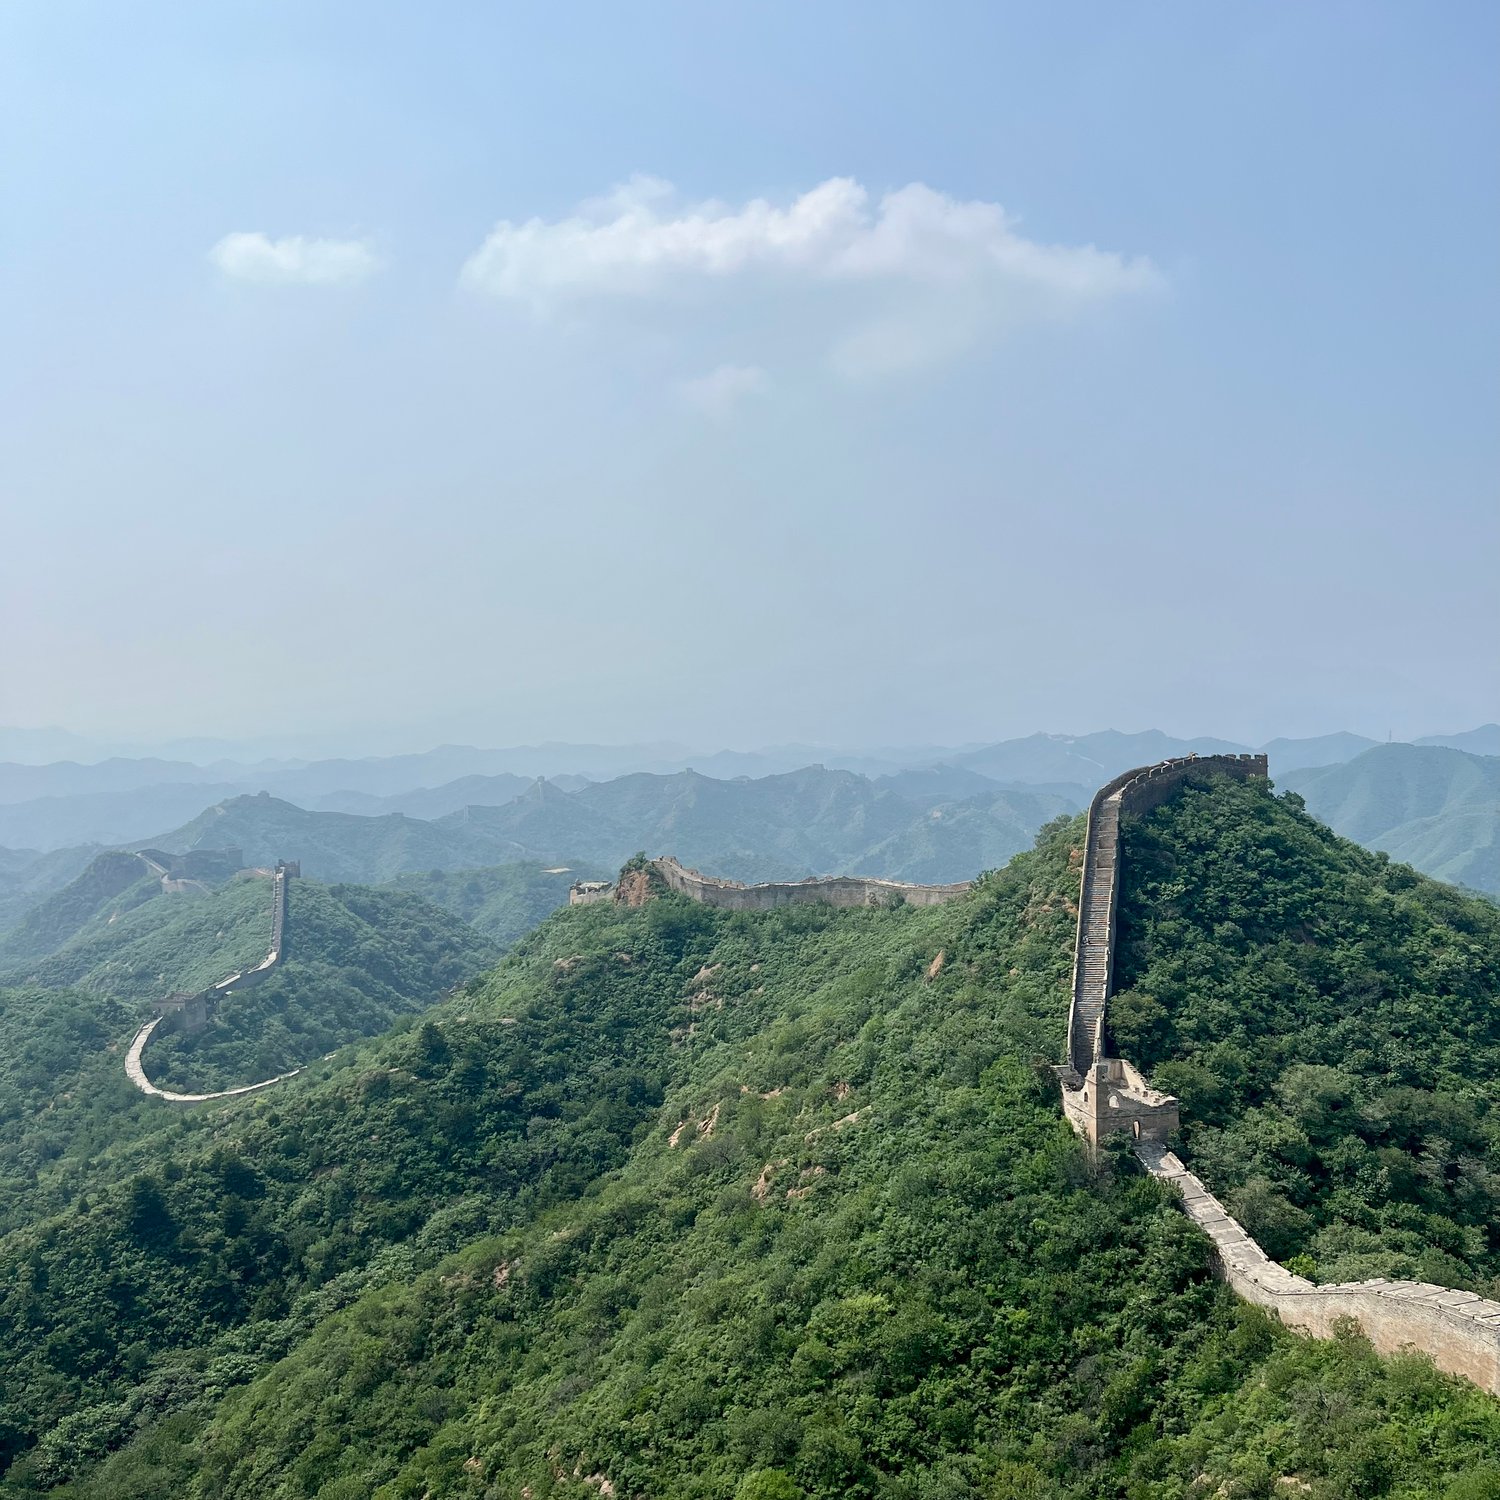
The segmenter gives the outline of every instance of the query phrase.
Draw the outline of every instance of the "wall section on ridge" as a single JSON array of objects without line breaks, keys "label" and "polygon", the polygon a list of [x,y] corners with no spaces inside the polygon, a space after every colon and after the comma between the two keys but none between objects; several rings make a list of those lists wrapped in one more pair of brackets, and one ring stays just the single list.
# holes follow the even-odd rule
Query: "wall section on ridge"
[{"label": "wall section on ridge", "polygon": [[170,1102],[193,1103],[229,1098],[258,1091],[294,1075],[301,1069],[245,1086],[203,1094],[185,1094],[162,1089],[150,1082],[144,1068],[144,1050],[157,1030],[185,1023],[188,1030],[198,1030],[207,1020],[208,1008],[229,993],[258,985],[268,979],[284,960],[289,906],[289,884],[292,877],[300,874],[300,862],[278,862],[273,874],[271,935],[267,955],[259,964],[229,976],[197,995],[173,995],[159,1003],[158,1014],[139,1028],[126,1055],[126,1072],[132,1083],[144,1093]]},{"label": "wall section on ridge", "polygon": [[1154,1177],[1176,1188],[1186,1212],[1212,1242],[1216,1271],[1238,1295],[1274,1314],[1284,1325],[1318,1337],[1332,1337],[1348,1319],[1356,1323],[1380,1354],[1414,1349],[1430,1357],[1436,1366],[1500,1397],[1500,1302],[1429,1283],[1383,1280],[1317,1285],[1273,1261],[1166,1144],[1177,1122],[1177,1101],[1154,1090],[1127,1061],[1105,1056],[1106,1009],[1112,986],[1121,857],[1120,817],[1143,814],[1160,805],[1186,782],[1207,771],[1245,779],[1267,776],[1265,756],[1189,757],[1126,773],[1103,786],[1091,804],[1081,885],[1066,1063],[1059,1071],[1065,1116],[1095,1146],[1102,1135],[1130,1130],[1135,1153]]},{"label": "wall section on ridge", "polygon": [[1216,1271],[1239,1296],[1273,1313],[1285,1325],[1318,1337],[1332,1337],[1345,1319],[1355,1321],[1377,1351],[1389,1355],[1413,1348],[1431,1358],[1437,1367],[1500,1397],[1500,1303],[1466,1292],[1429,1283],[1375,1279],[1363,1282],[1317,1285],[1273,1261],[1193,1173],[1173,1153],[1154,1143],[1137,1143],[1135,1151],[1152,1175],[1174,1187],[1181,1194],[1186,1213],[1213,1242]]},{"label": "wall section on ridge", "polygon": [[651,867],[672,891],[707,905],[735,911],[762,911],[788,905],[818,903],[842,907],[880,907],[896,905],[933,906],[954,900],[971,890],[972,881],[940,885],[918,885],[872,878],[845,876],[815,878],[799,882],[774,882],[751,885],[710,876],[687,868],[672,856],[651,860]]}]

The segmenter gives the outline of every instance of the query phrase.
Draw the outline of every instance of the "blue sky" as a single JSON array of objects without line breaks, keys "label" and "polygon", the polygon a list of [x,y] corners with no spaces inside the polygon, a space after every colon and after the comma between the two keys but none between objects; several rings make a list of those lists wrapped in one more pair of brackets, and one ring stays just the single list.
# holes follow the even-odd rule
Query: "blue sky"
[{"label": "blue sky", "polygon": [[1492,5],[694,5],[22,4],[1,15],[0,468],[10,541],[0,557],[0,721],[117,735],[341,733],[377,749],[465,740],[682,738],[694,743],[962,741],[1046,729],[1161,727],[1251,740],[1345,727],[1397,736],[1466,727],[1500,710],[1497,472],[1499,14]]}]

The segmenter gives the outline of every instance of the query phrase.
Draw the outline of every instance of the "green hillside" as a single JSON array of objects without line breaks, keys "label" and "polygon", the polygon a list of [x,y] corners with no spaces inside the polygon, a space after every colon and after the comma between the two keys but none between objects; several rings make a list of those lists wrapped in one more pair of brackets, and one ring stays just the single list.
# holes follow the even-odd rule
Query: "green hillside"
[{"label": "green hillside", "polygon": [[0,933],[7,932],[44,898],[65,886],[83,872],[101,851],[96,846],[84,846],[43,853],[28,849],[0,849]]},{"label": "green hillside", "polygon": [[510,946],[567,901],[572,884],[578,880],[611,878],[613,872],[601,866],[548,867],[536,862],[521,862],[480,869],[402,874],[391,884],[393,889],[419,896],[454,915],[503,948]]},{"label": "green hillside", "polygon": [[1184,1136],[1195,1167],[1274,1257],[1307,1256],[1321,1280],[1415,1277],[1494,1294],[1500,1279],[1500,911],[1353,847],[1258,787],[1230,785],[1189,792],[1127,830],[1116,981],[1125,989],[1109,1010],[1117,1048],[1182,1098]]},{"label": "green hillside", "polygon": [[[500,965],[404,1032],[347,1052],[255,1101],[179,1114],[162,1134],[125,1120],[115,1152],[72,1177],[73,1194],[0,1239],[0,1343],[14,1352],[0,1410],[7,1470],[0,1496],[382,1496],[939,1497],[1443,1496],[1464,1500],[1500,1493],[1500,1404],[1414,1360],[1378,1361],[1358,1339],[1306,1344],[1240,1304],[1209,1274],[1207,1247],[1171,1197],[1114,1150],[1094,1170],[1061,1119],[1048,1062],[1060,1053],[1073,934],[1079,822],[1067,819],[963,901],[941,908],[728,914],[663,896],[636,910],[605,904],[560,911]],[[1307,965],[1315,1021],[1373,964],[1390,973],[1392,998],[1320,1045],[1396,1046],[1423,1016],[1429,1053],[1473,1034],[1473,1008],[1500,949],[1488,912],[1339,841],[1262,788],[1213,788],[1135,832],[1129,965],[1166,1020],[1137,998],[1135,1040],[1166,1026],[1157,1054],[1221,1073],[1226,1119],[1253,1096],[1198,1029],[1234,1037],[1254,1023],[1272,1054],[1254,1087],[1302,1086],[1295,1016],[1267,998],[1292,956]],[[1158,982],[1171,943],[1188,954],[1178,992]],[[1412,1231],[1441,1253],[1442,1224],[1420,1217]],[[1239,994],[1258,964],[1269,973],[1254,997]],[[1420,1009],[1396,1004],[1408,981],[1419,987]]]},{"label": "green hillside", "polygon": [[0,971],[25,960],[43,957],[64,945],[97,917],[114,920],[161,893],[160,878],[136,855],[120,851],[108,851],[97,856],[82,873],[62,888],[46,896],[30,909],[13,929],[0,935]]},{"label": "green hillside", "polygon": [[[101,1161],[139,1131],[175,1126],[181,1115],[129,1085],[123,1067],[125,1045],[154,1000],[175,989],[199,989],[264,957],[270,931],[270,881],[255,879],[151,901],[99,932],[88,931],[47,960],[0,980],[0,1229],[72,1200]],[[456,918],[411,895],[353,887],[324,887],[305,880],[292,882],[287,934],[290,957],[266,984],[226,996],[202,1033],[155,1038],[147,1055],[148,1073],[159,1083],[188,1093],[237,1086],[316,1060],[329,1050],[383,1030],[431,1004],[459,981],[493,963],[496,947]]]},{"label": "green hillside", "polygon": [[175,1033],[153,1041],[148,1055],[150,1079],[159,1086],[183,1092],[203,1092],[233,1087],[286,1072],[350,1041],[383,1031],[402,1018],[425,1008],[456,984],[490,966],[498,949],[461,920],[412,895],[357,886],[324,886],[303,879],[290,883],[286,938],[289,956],[264,984],[228,994],[216,1007],[206,1028],[196,1033]]},{"label": "green hillside", "polygon": [[1309,810],[1340,833],[1442,880],[1500,896],[1500,756],[1471,754],[1459,749],[1390,743],[1368,751],[1346,764],[1296,772],[1278,778],[1279,783],[1303,796]]},{"label": "green hillside", "polygon": [[[173,991],[202,989],[235,971],[259,962],[266,955],[270,931],[272,890],[269,878],[244,878],[217,889],[194,889],[163,896],[157,881],[127,888],[123,897],[104,901],[57,950],[36,959],[9,963],[0,975],[7,982],[26,982],[50,988],[75,988],[137,1002],[152,1002]],[[127,906],[124,901],[137,896],[144,897]]]},{"label": "green hillside", "polygon": [[1070,799],[1044,792],[994,790],[931,808],[926,816],[872,847],[866,863],[873,869],[900,871],[899,879],[921,883],[944,883],[954,878],[955,870],[975,872],[999,867],[1033,844],[1036,829],[1053,818],[1073,812],[1077,804]]}]

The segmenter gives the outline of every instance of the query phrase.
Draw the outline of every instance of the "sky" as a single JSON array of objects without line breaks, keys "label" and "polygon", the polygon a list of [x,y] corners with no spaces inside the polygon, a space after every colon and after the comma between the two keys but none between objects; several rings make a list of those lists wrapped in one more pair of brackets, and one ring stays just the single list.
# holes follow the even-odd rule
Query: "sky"
[{"label": "sky", "polygon": [[10,0],[0,15],[0,723],[133,739],[306,735],[375,753],[461,742],[682,740],[694,745],[954,743],[1109,726],[1260,740],[1348,728],[1379,737],[1455,731],[1500,715],[1500,193],[1500,9],[1488,3],[1024,4],[441,4]]}]

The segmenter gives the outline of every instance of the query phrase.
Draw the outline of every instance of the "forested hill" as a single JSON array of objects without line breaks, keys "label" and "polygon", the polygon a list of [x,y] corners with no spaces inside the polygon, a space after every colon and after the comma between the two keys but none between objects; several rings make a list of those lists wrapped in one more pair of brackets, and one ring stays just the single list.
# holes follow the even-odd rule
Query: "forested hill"
[{"label": "forested hill", "polygon": [[1076,810],[1081,800],[1044,790],[995,788],[934,805],[928,796],[915,801],[850,772],[811,767],[781,775],[724,781],[685,771],[671,776],[631,775],[569,791],[540,779],[523,794],[500,806],[471,806],[429,822],[395,813],[377,816],[307,811],[266,795],[237,797],[208,809],[184,826],[151,841],[168,851],[234,845],[253,863],[267,863],[294,849],[305,873],[328,880],[387,881],[409,872],[450,871],[524,861],[552,866],[576,863],[613,870],[639,849],[675,854],[690,865],[744,881],[799,879],[813,873],[848,872],[908,880],[964,880],[1026,848],[1047,818]]},{"label": "forested hill", "polygon": [[1304,1273],[1329,1281],[1385,1277],[1423,1279],[1495,1295],[1500,1288],[1500,910],[1346,842],[1298,811],[1299,797],[1277,800],[1254,786],[1219,785],[1189,792],[1127,827],[1115,996],[1109,1014],[1117,1050],[1180,1097],[1188,1158],[1246,1228],[1277,1258],[1297,1257]]},{"label": "forested hill", "polygon": [[1340,833],[1445,880],[1500,897],[1500,756],[1477,754],[1445,746],[1389,744],[1370,749],[1348,763],[1300,771],[1285,777],[1285,784],[1305,798],[1308,809]]},{"label": "forested hill", "polygon": [[[1500,1493],[1500,1403],[1411,1359],[1379,1361],[1357,1340],[1319,1344],[1293,1339],[1211,1278],[1206,1245],[1164,1189],[1112,1152],[1094,1170],[1061,1119],[1049,1064],[1061,1051],[1075,913],[1080,825],[1067,819],[959,903],[930,909],[719,912],[665,894],[633,910],[605,903],[558,912],[497,969],[398,1034],[342,1055],[256,1100],[174,1116],[170,1135],[127,1139],[55,1208],[0,1240],[0,1345],[12,1352],[0,1410],[5,1496],[549,1496],[716,1500],[971,1497],[1439,1496],[1471,1500]],[[1215,968],[1217,942],[1293,947],[1331,976],[1357,973],[1392,943],[1438,954],[1420,973],[1426,1027],[1436,1036],[1496,949],[1471,907],[1338,841],[1263,789],[1212,788],[1146,832],[1161,842],[1133,897],[1137,973],[1160,961],[1169,923],[1195,956],[1178,993],[1157,985],[1159,1011],[1181,1007],[1183,1059],[1194,1062],[1193,1007],[1232,1012],[1241,967]],[[1275,875],[1304,893],[1344,888],[1349,922],[1304,919],[1265,887]],[[1206,837],[1214,854],[1175,878],[1161,867]],[[1221,1072],[1230,1113],[1255,1102]],[[1397,1016],[1375,1006],[1363,1031],[1377,1037]],[[1172,1025],[1141,1000],[1140,1027]]]},{"label": "forested hill", "polygon": [[[142,1133],[180,1123],[177,1111],[142,1096],[125,1078],[125,1044],[154,1001],[171,990],[200,988],[265,956],[270,934],[271,883],[263,877],[153,900],[110,922],[90,926],[57,953],[0,978],[0,1231],[72,1200],[95,1175],[110,1180],[109,1154]],[[265,984],[225,996],[202,1032],[154,1039],[146,1057],[151,1078],[189,1093],[242,1085],[315,1060],[332,1049],[377,1033],[431,1005],[460,981],[493,963],[495,945],[454,917],[410,895],[299,880],[291,883],[287,960]]]}]

